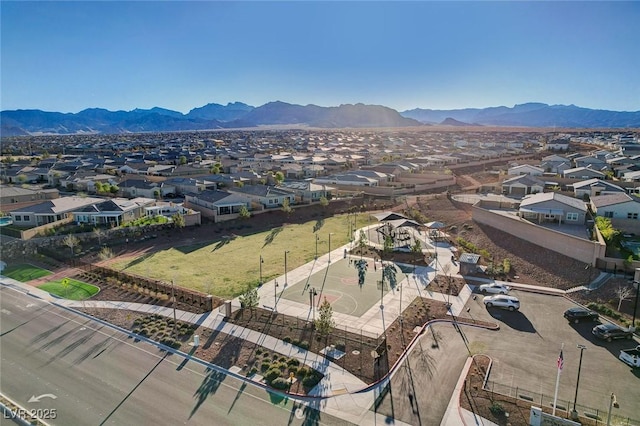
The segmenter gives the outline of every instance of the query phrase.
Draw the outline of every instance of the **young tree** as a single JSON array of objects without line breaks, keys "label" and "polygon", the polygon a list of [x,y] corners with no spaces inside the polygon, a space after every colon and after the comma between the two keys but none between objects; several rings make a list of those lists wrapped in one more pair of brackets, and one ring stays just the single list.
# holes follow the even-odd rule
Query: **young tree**
[{"label": "young tree", "polygon": [[97,227],[93,229],[93,233],[94,235],[98,240],[99,245],[101,245],[101,239],[104,234],[104,231]]},{"label": "young tree", "polygon": [[72,257],[74,254],[74,248],[79,245],[79,239],[75,236],[71,234],[69,234],[63,238],[63,244],[69,247],[71,252]]},{"label": "young tree", "polygon": [[359,237],[358,246],[361,256],[367,248],[368,244],[368,240],[365,231],[361,229],[360,232]]},{"label": "young tree", "polygon": [[326,196],[321,196],[319,200],[320,205],[325,208],[328,206],[329,202]]},{"label": "young tree", "polygon": [[282,206],[282,211],[288,214],[292,213],[292,209],[290,205],[290,201],[289,198],[285,198],[283,201]]},{"label": "young tree", "polygon": [[259,296],[257,288],[253,287],[249,285],[246,291],[241,295],[239,297],[240,304],[242,309],[250,309],[251,315],[252,316],[255,308],[259,305]]},{"label": "young tree", "polygon": [[315,321],[315,329],[319,332],[321,336],[326,337],[329,335],[335,326],[335,322],[333,318],[332,319],[333,311],[331,305],[325,297],[322,303],[319,308],[319,317]]},{"label": "young tree", "polygon": [[622,302],[628,298],[631,295],[632,291],[632,287],[630,287],[618,286],[618,287],[615,292],[619,300],[618,303],[617,310],[620,311],[621,306]]},{"label": "young tree", "polygon": [[179,157],[179,164],[181,165],[185,165],[187,164],[187,160],[186,155],[185,157],[184,155]]},{"label": "young tree", "polygon": [[383,267],[383,279],[386,278],[390,285],[391,289],[395,289],[395,288],[397,284],[397,280],[396,275],[397,271],[396,267],[392,264],[388,264]]},{"label": "young tree", "polygon": [[388,255],[393,252],[394,244],[393,236],[387,235],[384,239],[383,254]]},{"label": "young tree", "polygon": [[274,174],[274,178],[275,180],[277,185],[281,185],[285,178],[284,174],[280,171],[279,171]]},{"label": "young tree", "polygon": [[117,185],[113,184],[112,186],[111,184],[109,191],[111,194],[115,194],[119,191],[119,187]]},{"label": "young tree", "polygon": [[104,187],[103,183],[99,182],[95,182],[94,186],[95,188],[96,193],[101,193],[104,191]]},{"label": "young tree", "polygon": [[249,211],[246,206],[243,205],[240,209],[239,213],[239,217],[242,219],[248,219],[251,217],[251,213]]},{"label": "young tree", "polygon": [[185,221],[183,215],[176,213],[171,217],[175,228],[176,228],[180,229],[185,227]]},{"label": "young tree", "polygon": [[360,259],[355,262],[355,265],[358,272],[358,281],[360,286],[364,285],[366,273],[368,268],[368,263],[365,259]]}]

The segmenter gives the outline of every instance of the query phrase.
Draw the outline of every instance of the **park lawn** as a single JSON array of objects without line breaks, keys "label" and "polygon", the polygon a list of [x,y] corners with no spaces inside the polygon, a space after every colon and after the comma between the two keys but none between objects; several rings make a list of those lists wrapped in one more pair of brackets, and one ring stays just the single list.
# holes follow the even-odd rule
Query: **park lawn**
[{"label": "park lawn", "polygon": [[8,277],[16,280],[22,282],[26,282],[43,277],[47,276],[52,274],[52,272],[42,268],[29,264],[19,264],[17,265],[9,266],[3,270],[2,274]]},{"label": "park lawn", "polygon": [[68,279],[69,282],[67,287],[63,283],[64,278],[59,280],[51,281],[41,285],[38,288],[53,294],[69,300],[82,300],[87,299],[96,294],[99,290],[99,288],[87,283],[73,279]]},{"label": "park lawn", "polygon": [[[287,255],[287,267],[289,271],[314,259],[316,252],[316,234],[318,238],[318,257],[326,254],[329,247],[329,234],[331,233],[331,249],[333,250],[349,242],[349,221],[354,222],[354,216],[345,214],[311,221],[301,224],[287,224],[269,231],[244,236],[226,235],[210,242],[189,246],[175,247],[138,258],[134,260],[127,259],[113,264],[116,269],[168,282],[175,278],[176,285],[212,294],[224,298],[231,298],[242,294],[249,285],[256,286],[260,280],[260,255],[263,259],[262,270],[263,283],[284,274],[285,251],[290,251]],[[358,214],[355,226],[359,228],[376,222],[366,214]]]}]

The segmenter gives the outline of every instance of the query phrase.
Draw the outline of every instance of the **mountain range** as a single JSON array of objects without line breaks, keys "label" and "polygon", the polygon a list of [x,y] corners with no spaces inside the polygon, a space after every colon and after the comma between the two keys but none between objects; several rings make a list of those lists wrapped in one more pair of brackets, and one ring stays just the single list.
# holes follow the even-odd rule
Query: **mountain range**
[{"label": "mountain range", "polygon": [[193,109],[186,114],[158,107],[125,111],[113,111],[97,108],[91,108],[75,113],[48,112],[39,110],[8,110],[0,112],[1,136],[45,134],[75,134],[126,133],[246,128],[271,125],[286,126],[304,126],[316,128],[368,128],[425,126],[434,124],[460,127],[473,126],[562,127],[587,128],[623,128],[640,127],[640,112],[622,112],[582,108],[572,105],[549,105],[541,103],[526,103],[509,108],[504,106],[479,109],[475,108],[450,110],[415,109],[401,112],[381,105],[347,104],[335,107],[305,106],[276,101],[255,107],[239,102],[223,105],[212,103]]}]

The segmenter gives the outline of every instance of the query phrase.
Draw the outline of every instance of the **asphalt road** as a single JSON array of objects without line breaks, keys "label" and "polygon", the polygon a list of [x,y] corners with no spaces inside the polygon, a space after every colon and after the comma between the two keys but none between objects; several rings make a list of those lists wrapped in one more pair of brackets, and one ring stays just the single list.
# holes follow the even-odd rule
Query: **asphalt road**
[{"label": "asphalt road", "polygon": [[[66,425],[141,424],[174,425],[178,424],[253,425],[290,425],[313,424],[343,425],[345,422],[312,409],[306,409],[230,377],[220,375],[204,366],[175,355],[170,355],[147,343],[135,342],[119,331],[10,289],[2,287],[0,291],[0,348],[1,362],[0,391],[27,409],[55,409],[56,418],[47,420],[52,424]],[[29,402],[30,398],[43,396],[36,402]],[[11,423],[3,419],[2,424]]]}]

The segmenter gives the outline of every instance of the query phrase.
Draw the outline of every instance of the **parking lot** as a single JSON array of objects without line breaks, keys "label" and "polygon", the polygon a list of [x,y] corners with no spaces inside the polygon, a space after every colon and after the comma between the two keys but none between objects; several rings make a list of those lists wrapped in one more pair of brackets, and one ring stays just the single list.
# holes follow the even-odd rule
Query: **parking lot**
[{"label": "parking lot", "polygon": [[580,354],[577,344],[585,346],[581,370],[577,406],[581,414],[585,411],[581,406],[607,411],[612,391],[616,396],[621,408],[615,409],[614,414],[640,420],[640,375],[618,359],[620,349],[635,347],[639,342],[626,340],[607,342],[598,339],[591,334],[591,330],[596,323],[571,324],[561,316],[565,310],[576,305],[566,298],[513,290],[510,294],[519,298],[521,303],[520,312],[511,312],[495,308],[487,309],[482,302],[482,295],[478,294],[467,303],[470,312],[464,314],[474,318],[500,323],[501,329],[496,332],[464,328],[472,351],[487,354],[494,360],[489,380],[494,383],[495,391],[504,392],[509,387],[514,397],[516,394],[530,397],[539,405],[541,396],[543,405],[549,406],[553,399],[556,377],[558,356],[563,343],[564,367],[561,375],[558,396],[558,408],[573,409]]}]

